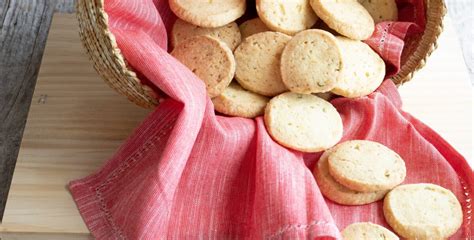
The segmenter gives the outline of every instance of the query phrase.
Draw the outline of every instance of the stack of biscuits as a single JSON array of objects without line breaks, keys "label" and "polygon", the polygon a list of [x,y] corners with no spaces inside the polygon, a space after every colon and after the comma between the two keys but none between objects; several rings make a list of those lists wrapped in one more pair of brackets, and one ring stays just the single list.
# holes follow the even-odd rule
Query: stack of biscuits
[{"label": "stack of biscuits", "polygon": [[[345,205],[363,205],[384,199],[384,213],[387,221],[398,234],[406,238],[423,239],[446,238],[455,233],[462,221],[461,207],[455,196],[448,190],[432,184],[400,185],[406,177],[405,163],[397,153],[378,143],[367,141],[352,141],[336,144],[342,139],[343,125],[342,118],[329,101],[336,96],[350,98],[364,97],[375,91],[384,79],[386,71],[384,60],[363,41],[373,34],[375,23],[397,20],[398,12],[395,0],[259,0],[255,2],[243,0],[170,0],[170,9],[179,17],[172,29],[170,40],[173,50],[171,54],[202,80],[217,112],[234,117],[254,118],[263,115],[267,130],[274,140],[286,147],[304,152],[316,152],[325,151],[314,170],[314,174],[323,195],[334,202]],[[349,226],[342,233],[344,239],[399,239],[396,235],[381,226],[370,223],[357,223]],[[242,18],[248,9],[255,8],[259,17],[248,20]]]},{"label": "stack of biscuits", "polygon": [[[462,223],[462,208],[454,194],[449,190],[437,185],[424,183],[400,185],[404,180],[406,175],[406,168],[404,160],[394,151],[379,143],[365,140],[353,140],[340,143],[322,154],[313,172],[321,193],[327,198],[339,204],[346,205],[362,205],[371,203],[384,199],[383,210],[386,221],[398,235],[408,239],[444,239],[454,234],[460,227]],[[367,223],[355,223],[348,226],[342,233],[344,239],[398,239],[397,235],[382,226],[366,222]]]}]

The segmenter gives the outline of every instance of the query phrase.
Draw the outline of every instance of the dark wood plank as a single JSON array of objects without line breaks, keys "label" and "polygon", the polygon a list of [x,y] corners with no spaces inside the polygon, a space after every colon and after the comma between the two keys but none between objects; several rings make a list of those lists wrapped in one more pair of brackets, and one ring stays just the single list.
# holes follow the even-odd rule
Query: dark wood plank
[{"label": "dark wood plank", "polygon": [[75,4],[76,0],[57,0],[56,10],[55,10],[56,12],[65,13],[73,13],[75,10]]},{"label": "dark wood plank", "polygon": [[0,235],[0,240],[4,240],[2,239],[9,240],[43,240],[91,240],[94,238],[89,234],[82,234],[60,233],[15,233],[1,232]]},{"label": "dark wood plank", "polygon": [[56,4],[56,0],[0,0],[0,7],[0,222],[3,216],[12,178],[31,101],[49,29]]}]

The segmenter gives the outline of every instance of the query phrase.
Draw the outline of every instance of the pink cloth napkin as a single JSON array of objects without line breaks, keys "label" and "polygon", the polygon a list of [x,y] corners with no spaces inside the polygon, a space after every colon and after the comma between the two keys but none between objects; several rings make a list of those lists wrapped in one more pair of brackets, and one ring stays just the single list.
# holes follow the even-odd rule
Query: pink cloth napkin
[{"label": "pink cloth napkin", "polygon": [[[169,96],[135,131],[115,155],[97,172],[85,178],[71,182],[69,187],[82,216],[92,234],[98,239],[340,239],[339,230],[353,222],[370,221],[387,226],[383,216],[381,202],[355,207],[343,206],[324,199],[310,171],[321,154],[304,154],[284,148],[273,141],[266,131],[262,118],[248,119],[217,116],[202,82],[187,69],[167,53],[167,33],[175,18],[164,0],[105,0],[105,8],[109,16],[110,27],[126,59],[146,81]],[[397,151],[406,162],[408,174],[405,183],[430,182],[451,189],[462,204],[465,215],[463,226],[452,239],[466,238],[473,235],[471,219],[471,199],[474,176],[465,159],[431,129],[401,109],[401,99],[392,81],[386,81],[377,91],[367,97],[355,99],[335,99],[333,103],[342,116],[344,124],[344,139],[367,139],[380,142]],[[373,38],[367,41],[387,61],[389,76],[397,72],[405,35],[424,29],[423,3],[413,0],[399,0],[401,22],[383,23],[379,24]]]}]

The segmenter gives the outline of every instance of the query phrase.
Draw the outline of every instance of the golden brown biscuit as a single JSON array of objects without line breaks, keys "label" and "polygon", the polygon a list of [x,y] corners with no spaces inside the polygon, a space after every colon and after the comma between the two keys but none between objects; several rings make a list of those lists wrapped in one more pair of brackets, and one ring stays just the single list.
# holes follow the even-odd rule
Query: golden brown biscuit
[{"label": "golden brown biscuit", "polygon": [[364,40],[369,38],[375,30],[374,21],[369,13],[360,3],[355,0],[310,0],[311,5],[315,12],[330,28],[335,30],[342,35],[355,40]]},{"label": "golden brown biscuit", "polygon": [[455,233],[460,228],[463,221],[463,213],[460,203],[452,192],[442,187],[432,184],[411,184],[407,185],[402,185],[392,190],[385,198],[383,209],[386,220],[393,229],[401,236],[408,239],[446,239]]},{"label": "golden brown biscuit", "polygon": [[406,170],[405,163],[401,157],[395,152],[387,147],[379,143],[365,140],[353,140],[338,144],[336,149],[329,157],[329,170],[334,179],[345,186],[356,191],[363,192],[371,192],[391,189],[403,182],[406,175]]},{"label": "golden brown biscuit", "polygon": [[261,20],[272,30],[282,32],[286,34],[292,35],[309,28],[315,24],[318,18],[311,7],[308,0],[257,0],[256,3],[258,15],[259,15]]},{"label": "golden brown biscuit", "polygon": [[336,144],[341,139],[343,129],[341,117],[335,108],[328,102],[316,96],[309,94],[310,95],[287,92],[280,95],[272,99],[267,105],[264,116],[266,125],[268,131],[275,141],[286,147],[304,152],[318,152],[329,148]]},{"label": "golden brown biscuit", "polygon": [[288,42],[291,38],[283,33],[273,32],[263,32],[261,33],[255,34],[245,39],[235,52],[235,57],[237,64],[236,79],[243,88],[265,96],[275,96],[288,90],[281,80],[280,67],[280,59],[281,53]]},{"label": "golden brown biscuit", "polygon": [[170,9],[181,19],[194,25],[210,28],[221,27],[234,21],[243,15],[246,9],[246,0],[214,0],[210,1],[196,0],[169,0]]},{"label": "golden brown biscuit", "polygon": [[313,172],[318,185],[321,192],[325,197],[337,203],[344,205],[362,205],[371,203],[382,199],[388,191],[366,192],[365,193],[352,190],[342,185],[332,178],[329,172],[328,165],[328,156],[330,155],[334,148],[325,151],[320,158]]},{"label": "golden brown biscuit", "polygon": [[281,72],[283,83],[287,86],[290,91],[305,94],[326,92],[332,90],[335,85],[343,66],[342,55],[341,50],[335,37],[331,34],[323,30],[311,29],[299,33],[293,37],[286,46],[282,54],[281,61]]},{"label": "golden brown biscuit", "polygon": [[224,26],[215,28],[205,28],[190,24],[182,20],[178,19],[173,26],[171,34],[171,43],[173,48],[181,42],[193,37],[198,36],[208,36],[216,38],[226,43],[231,50],[234,50],[241,42],[241,34],[239,28],[235,22],[230,23]]},{"label": "golden brown biscuit", "polygon": [[212,98],[220,95],[231,82],[235,74],[236,64],[232,52],[225,43],[211,37],[205,36],[196,36],[185,41],[180,44],[170,53],[200,78],[206,85],[208,95]]},{"label": "golden brown biscuit", "polygon": [[232,116],[248,118],[254,118],[263,115],[266,105],[270,99],[244,89],[236,82],[232,82],[224,91],[222,94],[212,99],[216,111],[227,115]]}]

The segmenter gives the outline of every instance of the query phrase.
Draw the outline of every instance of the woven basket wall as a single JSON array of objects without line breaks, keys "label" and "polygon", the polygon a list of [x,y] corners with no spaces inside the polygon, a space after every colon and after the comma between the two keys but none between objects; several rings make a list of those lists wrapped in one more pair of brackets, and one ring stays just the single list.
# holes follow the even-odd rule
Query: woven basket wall
[{"label": "woven basket wall", "polygon": [[[157,96],[151,88],[142,84],[135,73],[131,69],[122,55],[114,37],[108,27],[108,17],[104,9],[104,0],[78,0],[76,5],[81,39],[86,50],[94,64],[96,70],[106,82],[111,87],[134,103],[142,107],[149,108],[155,107],[158,103]],[[401,71],[391,79],[398,85],[411,80],[414,74],[425,65],[427,59],[437,46],[437,40],[443,29],[443,19],[446,12],[446,8],[443,0],[425,0],[426,4],[426,15],[427,19],[426,29],[424,33],[408,40],[401,59]]]}]

